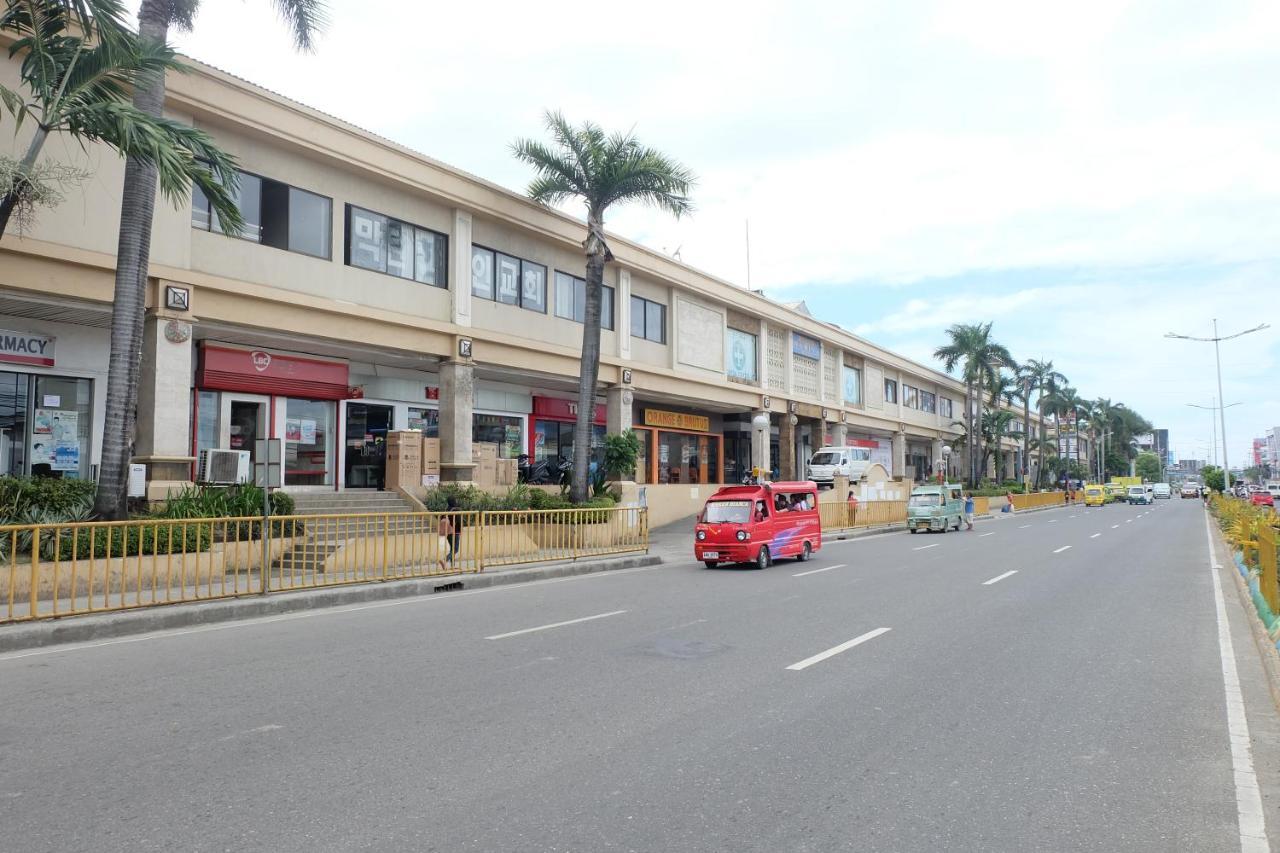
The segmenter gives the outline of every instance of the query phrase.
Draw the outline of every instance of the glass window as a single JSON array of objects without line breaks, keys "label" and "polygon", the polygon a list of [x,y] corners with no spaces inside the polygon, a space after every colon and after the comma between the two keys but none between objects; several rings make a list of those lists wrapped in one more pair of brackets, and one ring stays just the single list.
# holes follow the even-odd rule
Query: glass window
[{"label": "glass window", "polygon": [[447,266],[447,239],[445,235],[423,229],[415,229],[415,257],[414,278],[418,282],[446,288],[448,281]]},{"label": "glass window", "polygon": [[331,199],[306,191],[291,187],[289,191],[288,220],[288,250],[328,259],[330,255],[331,225]]},{"label": "glass window", "polygon": [[[566,319],[582,321],[580,317],[575,314],[575,306],[577,302],[576,292],[579,280],[560,272],[555,272],[555,291],[554,312],[556,316]],[[585,291],[585,281],[582,287]]]},{"label": "glass window", "polygon": [[244,222],[242,229],[236,233],[224,230],[214,210],[211,214],[211,228],[228,234],[257,242],[261,241],[261,178],[245,173],[239,173],[239,185],[234,197]]},{"label": "glass window", "polygon": [[418,407],[407,407],[407,429],[421,431],[426,438],[439,438],[439,410]]},{"label": "glass window", "polygon": [[602,285],[601,318],[601,325],[603,329],[614,330],[614,289],[610,286],[606,285]]},{"label": "glass window", "polygon": [[714,436],[667,432],[658,432],[658,483],[694,483],[713,482],[718,475],[719,437]]},{"label": "glass window", "polygon": [[192,227],[202,230],[210,230],[210,206],[208,198],[200,187],[193,183],[192,188]]},{"label": "glass window", "polygon": [[654,302],[646,302],[646,339],[659,343],[665,343],[665,306]]},{"label": "glass window", "polygon": [[0,475],[11,476],[23,476],[28,446],[27,437],[29,390],[29,374],[4,371],[0,373]]},{"label": "glass window", "polygon": [[885,379],[884,384],[884,392],[885,402],[890,403],[897,403],[897,394],[898,388],[896,380]]},{"label": "glass window", "polygon": [[386,273],[409,280],[413,278],[414,243],[412,227],[396,220],[388,219],[385,232],[386,248]]},{"label": "glass window", "polygon": [[527,261],[521,261],[521,279],[522,283],[520,301],[521,307],[542,313],[546,313],[546,267]]},{"label": "glass window", "polygon": [[286,485],[332,485],[334,468],[332,439],[335,416],[335,403],[328,401],[318,401],[293,398],[286,398],[286,419],[298,425],[297,440],[286,439],[284,480]]},{"label": "glass window", "polygon": [[632,337],[645,338],[645,308],[646,300],[633,295],[631,298],[631,333]]},{"label": "glass window", "polygon": [[757,336],[737,329],[726,329],[726,354],[727,376],[751,382],[757,380]]},{"label": "glass window", "polygon": [[936,396],[934,393],[921,390],[920,393],[920,405],[921,411],[928,413],[936,413]]},{"label": "glass window", "polygon": [[491,300],[495,298],[494,289],[495,268],[493,251],[473,246],[472,251],[472,292],[474,296]]},{"label": "glass window", "polygon": [[637,458],[636,483],[643,484],[650,482],[650,461],[653,457],[654,430],[636,428],[635,432],[640,440],[640,448]]},{"label": "glass window", "polygon": [[861,369],[844,365],[843,372],[843,396],[844,402],[852,404],[861,404]]},{"label": "glass window", "polygon": [[382,272],[386,272],[386,244],[385,233],[387,220],[384,216],[351,206],[349,232],[350,254],[349,263],[353,266]]},{"label": "glass window", "polygon": [[918,394],[917,389],[911,386],[903,384],[903,403],[907,408],[915,409],[919,409]]},{"label": "glass window", "polygon": [[497,293],[497,302],[514,305],[519,303],[520,259],[499,253],[496,254]]},{"label": "glass window", "polygon": [[522,417],[513,416],[473,413],[472,443],[493,443],[499,445],[499,458],[517,458],[523,451]]},{"label": "glass window", "polygon": [[949,398],[943,397],[939,399],[939,413],[945,417],[953,417],[952,400]]},{"label": "glass window", "polygon": [[88,478],[90,474],[92,416],[91,380],[48,376],[35,376],[34,415],[31,440],[30,467],[32,476],[45,476],[75,478]]},{"label": "glass window", "polygon": [[197,391],[195,395],[196,407],[196,438],[197,458],[201,451],[208,449],[217,449],[219,436],[218,424],[220,412],[220,401],[218,392],[206,391]]}]

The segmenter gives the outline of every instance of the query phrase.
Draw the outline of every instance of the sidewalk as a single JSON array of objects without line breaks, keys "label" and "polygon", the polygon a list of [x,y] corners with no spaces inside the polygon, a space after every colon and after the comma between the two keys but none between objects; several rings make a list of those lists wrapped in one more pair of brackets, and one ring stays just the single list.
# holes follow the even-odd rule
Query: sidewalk
[{"label": "sidewalk", "polygon": [[186,603],[166,604],[95,614],[88,614],[0,625],[0,653],[59,644],[93,641],[188,627],[360,603],[528,582],[663,564],[663,557],[652,549],[648,553],[638,552],[610,558],[497,567],[478,573],[438,575],[416,578],[365,582],[262,594],[248,592],[236,597]]}]

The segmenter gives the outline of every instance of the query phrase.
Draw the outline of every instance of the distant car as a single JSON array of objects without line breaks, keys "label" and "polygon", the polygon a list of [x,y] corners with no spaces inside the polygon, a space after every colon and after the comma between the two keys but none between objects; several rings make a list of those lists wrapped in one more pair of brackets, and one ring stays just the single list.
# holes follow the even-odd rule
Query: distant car
[{"label": "distant car", "polygon": [[1273,497],[1269,492],[1259,491],[1250,496],[1251,503],[1256,506],[1263,506],[1274,507],[1275,505]]},{"label": "distant car", "polygon": [[1153,499],[1150,492],[1146,486],[1142,485],[1135,485],[1129,487],[1127,491],[1127,500],[1130,505],[1137,504],[1147,505],[1152,503]]},{"label": "distant car", "polygon": [[1199,498],[1200,496],[1198,487],[1191,484],[1184,484],[1179,491],[1182,499],[1191,498]]},{"label": "distant car", "polygon": [[1171,499],[1171,489],[1168,483],[1159,482],[1152,485],[1153,495],[1155,499]]},{"label": "distant car", "polygon": [[1087,485],[1084,491],[1084,502],[1086,507],[1103,506],[1106,502],[1107,496],[1103,487],[1096,485]]}]

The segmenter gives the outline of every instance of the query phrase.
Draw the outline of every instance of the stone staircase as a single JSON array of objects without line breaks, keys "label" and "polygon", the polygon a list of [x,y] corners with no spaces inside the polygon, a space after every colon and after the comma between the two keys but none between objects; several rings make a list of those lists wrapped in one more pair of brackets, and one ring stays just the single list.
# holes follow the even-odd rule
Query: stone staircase
[{"label": "stone staircase", "polygon": [[416,509],[396,493],[369,490],[295,494],[295,515],[303,517],[305,535],[275,561],[273,568],[288,574],[322,572],[326,560],[348,540],[423,532],[429,525],[422,518],[411,516]]}]

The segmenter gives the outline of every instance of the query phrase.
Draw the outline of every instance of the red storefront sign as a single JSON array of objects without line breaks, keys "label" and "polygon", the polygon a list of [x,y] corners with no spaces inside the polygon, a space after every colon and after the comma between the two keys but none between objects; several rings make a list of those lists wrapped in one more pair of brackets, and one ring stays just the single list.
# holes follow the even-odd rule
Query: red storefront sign
[{"label": "red storefront sign", "polygon": [[270,353],[262,350],[246,350],[204,345],[200,351],[196,382],[198,389],[233,391],[323,400],[345,400],[350,392],[348,366],[344,364]]},{"label": "red storefront sign", "polygon": [[[557,398],[533,397],[533,413],[535,417],[569,421],[577,420],[578,402]],[[606,423],[606,406],[598,403],[595,407],[593,422],[602,425]]]}]

